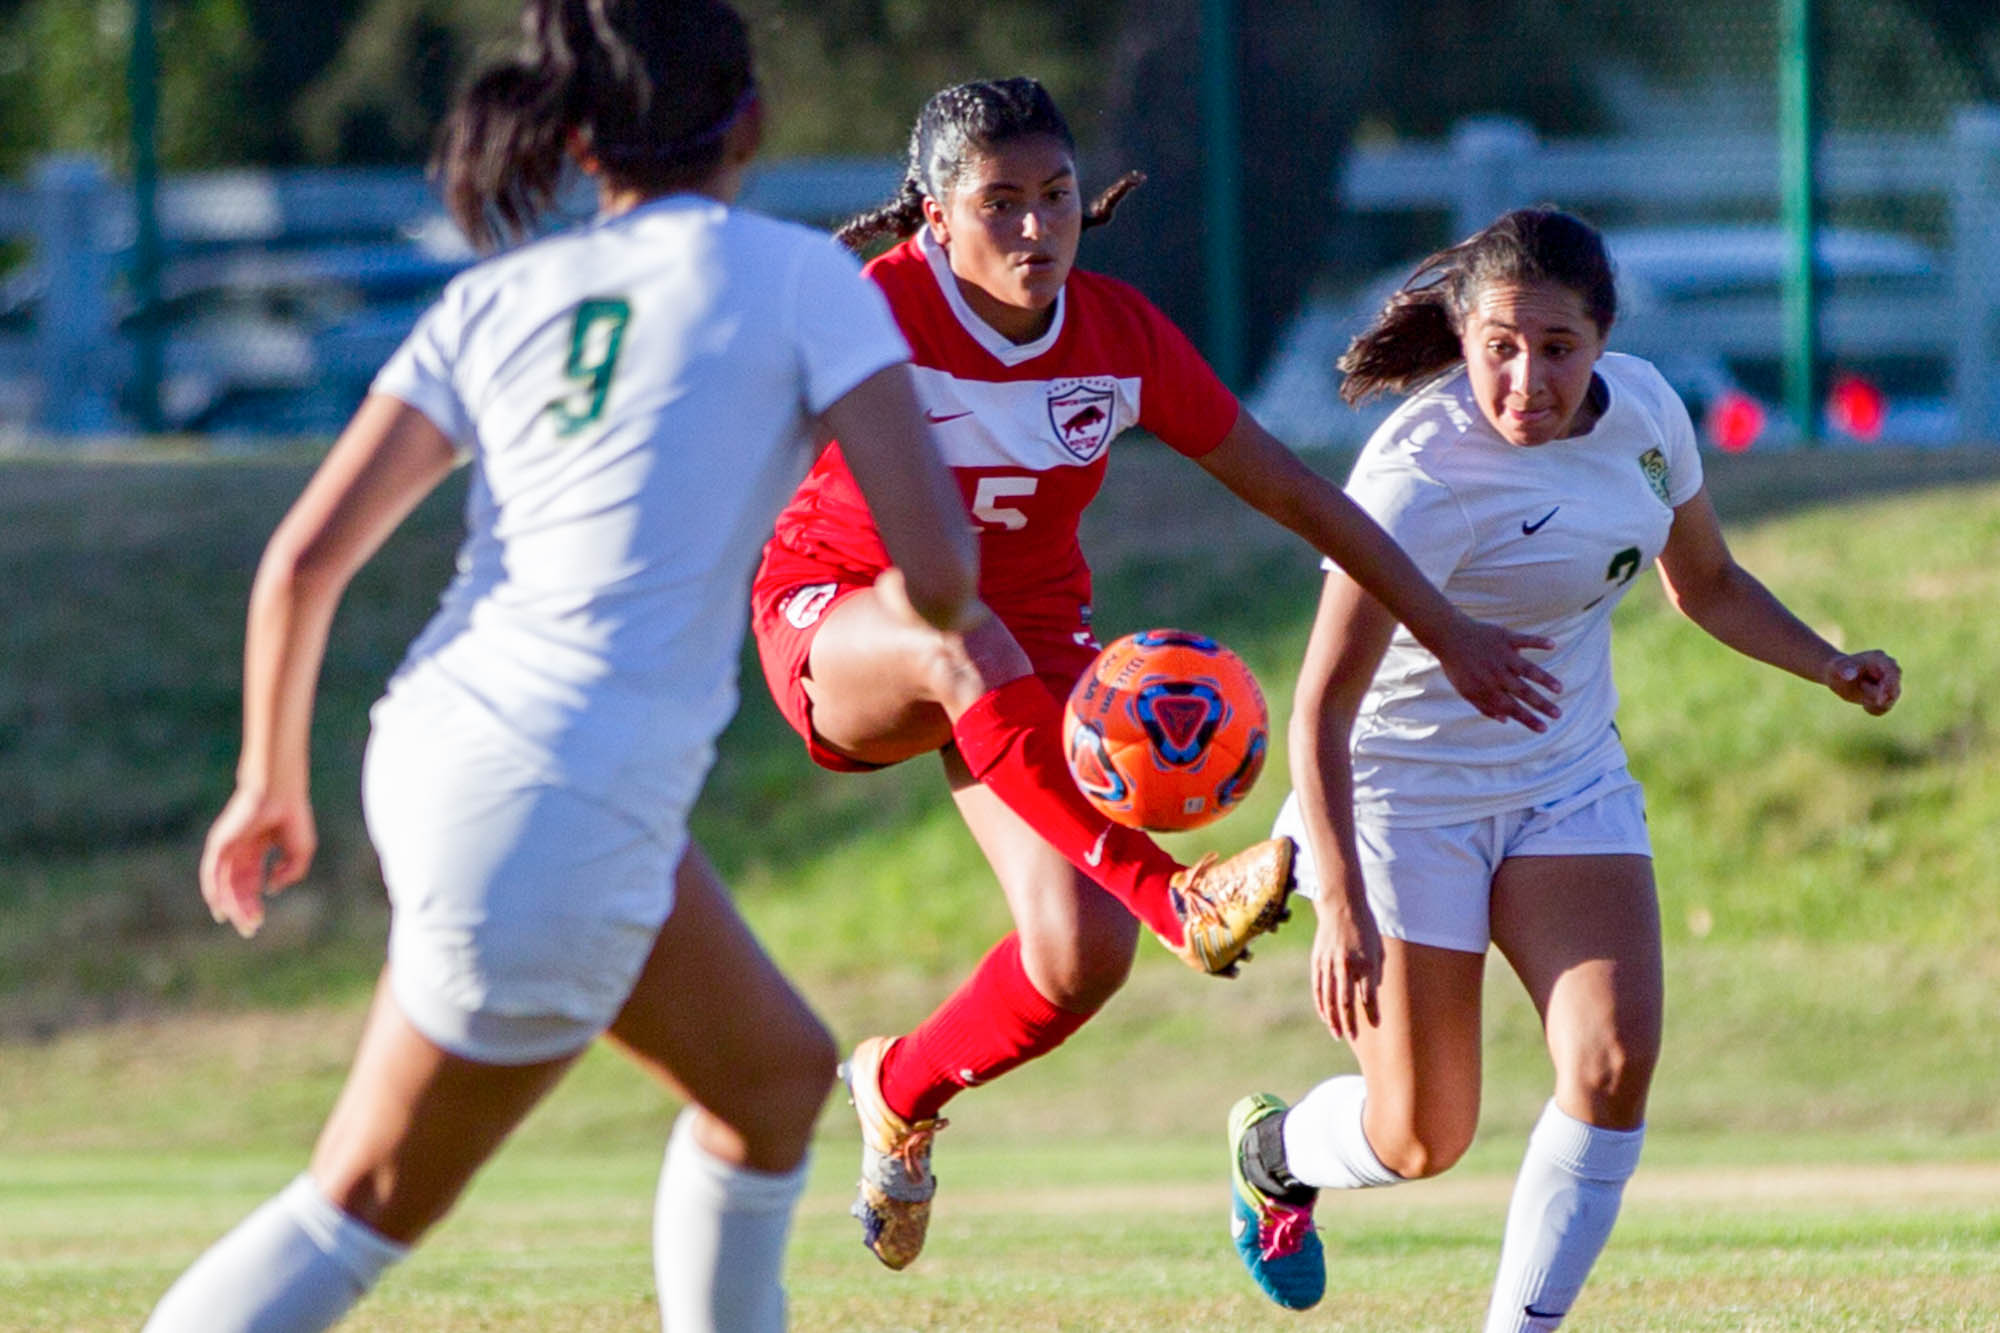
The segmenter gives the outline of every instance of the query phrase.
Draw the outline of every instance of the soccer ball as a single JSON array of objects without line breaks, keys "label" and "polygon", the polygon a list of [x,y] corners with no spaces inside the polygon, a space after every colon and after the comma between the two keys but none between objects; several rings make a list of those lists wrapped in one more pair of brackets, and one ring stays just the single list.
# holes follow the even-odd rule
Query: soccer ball
[{"label": "soccer ball", "polygon": [[1064,713],[1063,740],[1069,767],[1081,791],[1094,806],[1119,824],[1156,831],[1186,830],[1207,824],[1235,806],[1249,790],[1262,768],[1268,741],[1268,716],[1261,690],[1247,666],[1232,652],[1209,637],[1177,630],[1152,629],[1118,639],[1102,651],[1072,690]]}]

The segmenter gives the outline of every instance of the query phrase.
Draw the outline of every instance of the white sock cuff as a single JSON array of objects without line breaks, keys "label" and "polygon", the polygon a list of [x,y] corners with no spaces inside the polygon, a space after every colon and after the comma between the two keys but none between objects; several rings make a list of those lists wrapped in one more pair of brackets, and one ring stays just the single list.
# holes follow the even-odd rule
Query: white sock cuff
[{"label": "white sock cuff", "polygon": [[335,1206],[308,1173],[300,1173],[279,1196],[279,1202],[316,1247],[348,1271],[364,1290],[370,1289],[385,1270],[408,1255],[410,1247],[387,1238]]},{"label": "white sock cuff", "polygon": [[732,1212],[749,1213],[783,1212],[789,1210],[803,1191],[810,1162],[809,1154],[798,1166],[783,1172],[765,1172],[727,1162],[704,1149],[693,1134],[698,1112],[692,1105],[680,1112],[670,1136],[667,1154],[668,1170],[688,1170]]},{"label": "white sock cuff", "polygon": [[1590,1125],[1567,1114],[1551,1099],[1531,1134],[1530,1148],[1561,1169],[1581,1179],[1620,1184],[1634,1175],[1640,1158],[1646,1127],[1621,1131]]},{"label": "white sock cuff", "polygon": [[[1381,1162],[1368,1140],[1365,1129],[1366,1082],[1360,1075],[1347,1075],[1324,1081],[1308,1093],[1283,1122],[1286,1155],[1296,1177],[1306,1184],[1323,1187],[1360,1188],[1389,1186],[1404,1183],[1404,1179]],[[1340,1169],[1340,1177],[1328,1170],[1315,1171],[1301,1163],[1320,1163],[1329,1148]],[[1307,1136],[1325,1135],[1323,1144],[1308,1143]]]}]

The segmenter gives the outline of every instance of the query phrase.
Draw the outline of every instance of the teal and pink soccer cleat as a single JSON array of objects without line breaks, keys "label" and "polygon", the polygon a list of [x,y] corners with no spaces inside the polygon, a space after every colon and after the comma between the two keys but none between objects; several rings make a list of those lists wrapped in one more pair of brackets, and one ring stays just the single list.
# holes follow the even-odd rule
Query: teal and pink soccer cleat
[{"label": "teal and pink soccer cleat", "polygon": [[1244,1163],[1245,1141],[1256,1124],[1287,1109],[1284,1102],[1271,1094],[1261,1093],[1243,1097],[1230,1110],[1228,1126],[1232,1187],[1232,1234],[1238,1254],[1261,1290],[1282,1308],[1305,1310],[1319,1302],[1325,1290],[1324,1249],[1312,1221],[1313,1197],[1301,1203],[1288,1203],[1261,1190],[1247,1178]]}]

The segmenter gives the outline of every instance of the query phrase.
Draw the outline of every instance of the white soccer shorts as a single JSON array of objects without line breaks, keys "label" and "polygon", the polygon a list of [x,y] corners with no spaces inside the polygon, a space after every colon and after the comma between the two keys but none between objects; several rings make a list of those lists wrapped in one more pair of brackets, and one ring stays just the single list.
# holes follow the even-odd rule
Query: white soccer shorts
[{"label": "white soccer shorts", "polygon": [[433,714],[420,727],[378,713],[363,769],[364,808],[393,909],[389,946],[391,984],[399,1009],[418,1031],[447,1051],[482,1063],[520,1065],[567,1056],[588,1045],[620,1011],[672,907],[674,874],[687,844],[684,810],[666,822],[669,837],[588,797],[543,781],[518,759],[478,740]]},{"label": "white soccer shorts", "polygon": [[[1386,936],[1428,946],[1484,954],[1490,943],[1490,896],[1492,880],[1502,862],[1514,856],[1651,855],[1641,787],[1623,766],[1590,780],[1574,792],[1528,808],[1440,826],[1406,827],[1356,820],[1356,841],[1363,880],[1379,931]],[[1320,884],[1294,794],[1289,795],[1275,822],[1272,835],[1290,837],[1297,847],[1297,892],[1316,899]]]}]

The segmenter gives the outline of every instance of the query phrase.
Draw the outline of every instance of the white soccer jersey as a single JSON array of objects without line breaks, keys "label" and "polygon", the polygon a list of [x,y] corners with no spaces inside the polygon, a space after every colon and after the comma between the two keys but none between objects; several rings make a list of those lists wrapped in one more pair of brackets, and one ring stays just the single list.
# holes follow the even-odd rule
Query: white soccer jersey
[{"label": "white soccer jersey", "polygon": [[1611,674],[1610,621],[1613,608],[1664,547],[1676,507],[1692,498],[1703,484],[1699,454],[1686,407],[1649,362],[1609,352],[1596,367],[1609,392],[1609,407],[1588,434],[1526,448],[1498,436],[1481,412],[1462,369],[1421,389],[1378,429],[1356,464],[1346,489],[1400,544],[1454,605],[1476,618],[1555,641],[1555,651],[1531,655],[1563,682],[1562,715],[1543,733],[1484,718],[1455,692],[1432,654],[1399,625],[1362,705],[1352,739],[1356,808],[1365,818],[1391,824],[1421,825],[1457,822],[1532,805],[1568,791],[1625,761],[1613,720],[1617,697]]},{"label": "white soccer jersey", "polygon": [[373,388],[417,407],[470,456],[473,472],[457,572],[430,624],[413,644],[377,715],[419,725],[438,707],[469,717],[539,778],[600,797],[650,823],[689,803],[705,766],[710,744],[733,712],[750,571],[775,515],[812,461],[812,421],[862,380],[909,355],[877,289],[860,279],[857,263],[822,235],[692,195],[674,195],[515,250],[458,276],[376,378]]}]

